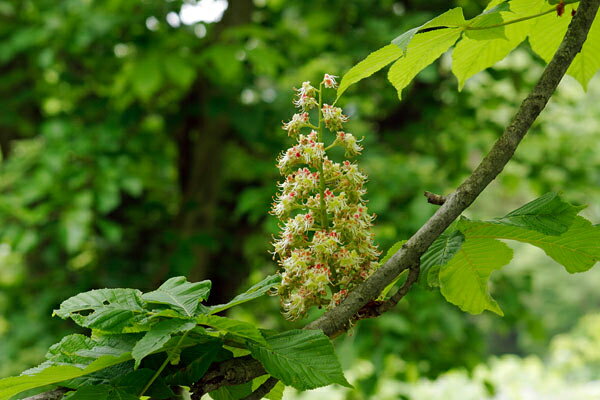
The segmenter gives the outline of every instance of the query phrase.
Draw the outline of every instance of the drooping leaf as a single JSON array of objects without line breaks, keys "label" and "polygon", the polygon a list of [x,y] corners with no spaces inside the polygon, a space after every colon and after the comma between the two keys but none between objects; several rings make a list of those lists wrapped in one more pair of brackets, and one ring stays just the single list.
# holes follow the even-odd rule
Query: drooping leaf
[{"label": "drooping leaf", "polygon": [[249,347],[254,358],[261,362],[269,374],[279,379],[286,385],[292,386],[300,390],[308,390],[336,383],[347,387],[351,387],[345,378],[331,342],[320,330],[293,330],[267,337],[267,347],[250,343]]},{"label": "drooping leaf", "polygon": [[509,263],[512,258],[513,252],[506,244],[494,239],[468,237],[461,247],[445,266],[440,267],[439,274],[440,289],[447,301],[458,306],[464,311],[477,315],[487,309],[502,316],[503,312],[489,293],[488,286],[488,281],[492,272]]},{"label": "drooping leaf", "polygon": [[576,216],[586,206],[574,206],[563,199],[559,194],[550,192],[540,197],[507,214],[503,217],[493,221],[506,225],[516,226],[531,230],[534,230],[547,235],[559,235],[567,231],[573,222]]},{"label": "drooping leaf", "polygon": [[271,275],[254,285],[245,292],[234,297],[230,302],[209,307],[209,313],[214,314],[225,310],[237,305],[242,304],[257,298],[263,295],[281,282],[281,275]]},{"label": "drooping leaf", "polygon": [[165,304],[170,305],[188,317],[194,316],[198,308],[199,302],[206,300],[210,292],[211,286],[211,282],[207,280],[201,282],[191,283],[183,276],[171,278],[164,283],[156,290],[142,295],[142,298],[149,303]]},{"label": "drooping leaf", "polygon": [[427,282],[430,286],[439,286],[439,280],[438,276],[439,272],[439,267],[446,265],[450,260],[460,249],[464,241],[464,235],[458,231],[455,231],[443,234],[437,239],[433,243],[421,258],[421,273],[425,278]]},{"label": "drooping leaf", "polygon": [[564,267],[570,273],[583,272],[589,270],[594,264],[600,260],[600,226],[594,226],[583,217],[577,216],[568,230],[559,236],[545,235],[539,232],[526,229],[516,226],[509,226],[487,222],[465,221],[460,222],[460,228],[468,241],[472,238],[494,238],[514,240],[533,245],[540,248],[549,256]]},{"label": "drooping leaf", "polygon": [[443,21],[443,25],[451,25],[452,27],[437,29],[419,33],[414,35],[410,41],[404,56],[396,61],[389,70],[388,75],[389,80],[397,90],[399,98],[401,98],[401,92],[412,80],[419,72],[434,61],[450,48],[457,40],[461,35],[465,22],[461,8],[455,8],[443,14],[439,18]]},{"label": "drooping leaf", "polygon": [[172,335],[179,333],[186,332],[194,328],[197,324],[193,321],[189,321],[178,319],[169,319],[160,322],[153,326],[144,336],[141,340],[137,342],[132,351],[132,355],[135,361],[135,368],[138,368],[143,358],[152,353],[159,350],[168,342]]},{"label": "drooping leaf", "polygon": [[[566,4],[564,14],[560,16],[553,12],[536,19],[530,34],[529,35],[529,41],[532,48],[544,61],[549,62],[558,48],[565,34],[572,17],[571,16],[572,11],[577,9],[578,4]],[[596,17],[588,34],[588,36],[581,50],[575,58],[566,73],[577,79],[585,90],[589,81],[600,68],[600,19]],[[547,5],[542,9],[548,9]]]},{"label": "drooping leaf", "polygon": [[259,343],[266,344],[265,340],[257,327],[250,323],[214,315],[200,315],[196,317],[196,322],[201,325],[205,325],[230,334]]},{"label": "drooping leaf", "polygon": [[339,99],[344,92],[352,85],[365,78],[370,76],[395,60],[402,56],[403,52],[396,44],[390,44],[370,54],[362,61],[353,67],[343,76],[337,91],[337,98]]},{"label": "drooping leaf", "polygon": [[[477,73],[490,67],[506,57],[512,50],[525,40],[531,29],[533,19],[524,21],[504,26],[504,34],[505,38],[498,38],[486,40],[477,40],[470,35],[464,36],[456,45],[452,54],[452,71],[458,80],[459,91],[461,90],[468,79]],[[498,10],[503,20],[508,21],[531,15],[533,10],[539,9],[539,0],[512,0],[510,3],[510,13],[503,10]]]}]

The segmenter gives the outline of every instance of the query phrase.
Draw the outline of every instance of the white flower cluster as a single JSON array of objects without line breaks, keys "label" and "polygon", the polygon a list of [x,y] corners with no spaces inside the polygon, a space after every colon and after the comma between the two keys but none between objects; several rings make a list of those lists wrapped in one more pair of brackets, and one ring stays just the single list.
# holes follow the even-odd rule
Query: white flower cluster
[{"label": "white flower cluster", "polygon": [[[293,116],[291,121],[283,125],[289,136],[296,138],[298,143],[280,155],[276,165],[285,178],[279,185],[280,190],[270,211],[281,220],[281,232],[274,242],[274,254],[281,268],[282,282],[278,290],[286,318],[291,320],[302,318],[311,306],[331,308],[345,299],[349,291],[368,277],[378,266],[379,251],[373,242],[372,223],[375,215],[369,214],[363,196],[367,193],[363,187],[367,177],[356,164],[344,159],[341,163],[335,162],[327,157],[322,137],[326,127],[336,135],[329,147],[338,146],[344,149],[346,157],[358,155],[363,149],[352,134],[341,131],[343,124],[348,120],[340,108],[322,104],[322,88],[336,88],[335,76],[326,74],[318,90],[305,81],[300,89],[296,89],[297,95],[294,104],[303,112]],[[311,124],[308,111],[314,108],[320,113],[318,126]],[[310,134],[305,135],[300,132],[305,128],[311,128]]]}]

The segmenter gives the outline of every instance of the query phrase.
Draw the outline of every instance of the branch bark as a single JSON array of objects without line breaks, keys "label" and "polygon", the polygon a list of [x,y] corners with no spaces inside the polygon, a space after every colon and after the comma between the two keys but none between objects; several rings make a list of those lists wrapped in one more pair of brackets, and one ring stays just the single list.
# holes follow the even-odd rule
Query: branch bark
[{"label": "branch bark", "polygon": [[[418,264],[421,256],[433,242],[480,194],[501,171],[512,157],[519,144],[537,117],[546,105],[573,60],[583,45],[600,4],[600,0],[582,0],[577,13],[574,17],[560,46],[533,89],[521,104],[513,119],[504,132],[471,175],[449,196],[433,216],[380,268],[368,279],[355,290],[339,305],[305,327],[305,329],[319,329],[331,337],[345,332],[356,319],[361,309],[378,296],[380,292],[407,268],[412,272],[403,287],[392,297],[394,305],[405,295],[418,276]],[[212,366],[206,374],[193,388],[195,399],[222,386],[240,384],[251,380],[266,373],[261,364],[249,356],[229,360]],[[391,307],[381,305],[381,312],[388,311]],[[48,400],[52,397],[41,397],[37,396],[34,400]],[[269,385],[275,385],[276,379],[268,379]]]}]

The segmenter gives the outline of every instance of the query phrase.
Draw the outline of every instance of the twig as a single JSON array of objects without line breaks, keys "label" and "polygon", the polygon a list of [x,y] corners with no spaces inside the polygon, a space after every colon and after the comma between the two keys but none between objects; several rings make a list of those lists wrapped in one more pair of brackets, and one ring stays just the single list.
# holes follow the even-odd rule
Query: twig
[{"label": "twig", "polygon": [[446,197],[441,195],[436,194],[425,190],[424,195],[427,199],[428,203],[436,205],[442,205],[446,202]]}]

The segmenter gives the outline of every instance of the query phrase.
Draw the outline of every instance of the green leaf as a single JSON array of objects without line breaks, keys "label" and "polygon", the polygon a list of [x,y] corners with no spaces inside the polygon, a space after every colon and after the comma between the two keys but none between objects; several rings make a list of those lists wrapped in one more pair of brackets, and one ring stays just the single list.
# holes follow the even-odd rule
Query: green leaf
[{"label": "green leaf", "polygon": [[111,387],[107,385],[95,385],[93,386],[85,386],[80,388],[75,392],[67,396],[65,396],[65,400],[107,400],[111,391]]},{"label": "green leaf", "polygon": [[488,11],[481,14],[469,21],[468,27],[465,32],[465,36],[471,39],[478,40],[507,39],[505,31],[505,26],[496,26],[504,23],[503,13],[496,11],[492,12]]},{"label": "green leaf", "polygon": [[349,70],[343,77],[338,88],[336,100],[340,98],[343,93],[352,85],[365,78],[370,76],[395,60],[402,56],[403,52],[399,47],[393,44],[390,44],[370,54],[363,60]]},{"label": "green leaf", "polygon": [[[188,385],[199,380],[205,373],[213,362],[216,361],[218,355],[222,348],[223,343],[219,340],[214,340],[209,342],[198,345],[186,350],[182,355],[182,364],[187,365],[183,370],[179,369],[174,373],[165,378],[168,384],[173,385]],[[193,355],[194,356],[193,360],[186,360]]]},{"label": "green leaf", "polygon": [[308,390],[336,383],[348,387],[352,387],[345,378],[331,342],[320,330],[293,330],[267,337],[268,346],[262,346],[254,344],[248,344],[253,357],[261,362],[269,374],[279,379],[285,384],[300,390]]},{"label": "green leaf", "polygon": [[490,295],[488,289],[488,280],[492,272],[509,263],[512,258],[513,252],[507,245],[495,239],[483,238],[473,238],[469,237],[448,263],[440,268],[439,275],[440,289],[447,301],[458,306],[464,311],[477,315],[487,309],[502,316],[503,312],[495,301]]},{"label": "green leaf", "polygon": [[197,324],[193,321],[189,321],[176,319],[168,319],[160,322],[153,326],[144,336],[141,340],[137,342],[132,351],[132,355],[135,361],[135,368],[138,368],[143,358],[150,354],[159,350],[170,340],[171,336],[177,333],[187,332],[194,328]]},{"label": "green leaf", "polygon": [[253,324],[224,317],[213,315],[200,315],[196,317],[196,322],[201,325],[205,325],[230,334],[259,343],[266,344],[266,342],[263,336],[258,329]]},{"label": "green leaf", "polygon": [[236,400],[244,398],[252,393],[252,387],[251,382],[247,382],[247,383],[239,385],[229,386],[223,386],[216,390],[209,393],[210,397],[214,400]]},{"label": "green leaf", "polygon": [[452,232],[443,234],[437,239],[433,243],[421,258],[421,272],[426,278],[428,285],[433,286],[439,286],[439,278],[438,276],[440,267],[446,265],[450,260],[460,249],[465,239],[463,234],[457,230]]},{"label": "green leaf", "polygon": [[582,47],[582,49],[577,55],[566,73],[577,79],[584,89],[587,91],[588,84],[591,79],[597,72],[600,68],[600,19],[597,15],[588,34],[587,38]]},{"label": "green leaf", "polygon": [[[106,331],[118,333],[122,332],[126,327],[131,326],[142,320],[145,316],[146,312],[143,307],[144,303],[140,296],[142,292],[132,289],[100,289],[81,293],[62,302],[58,310],[54,310],[54,314],[64,319],[70,317],[74,321],[81,326]],[[79,312],[93,310],[90,315],[83,315]]]},{"label": "green leaf", "polygon": [[559,236],[545,235],[541,233],[515,226],[509,226],[486,222],[481,222],[462,220],[459,227],[469,241],[473,238],[494,238],[514,240],[533,245],[540,248],[549,256],[557,262],[563,265],[569,273],[583,272],[589,270],[594,264],[600,260],[600,226],[594,226],[583,217],[577,216],[571,226],[566,232]]},{"label": "green leaf", "polygon": [[201,282],[191,283],[183,276],[171,278],[164,283],[155,291],[143,294],[141,298],[150,303],[166,304],[172,306],[179,311],[190,317],[194,316],[198,307],[199,302],[207,299],[211,288],[211,282],[207,280]]},{"label": "green leaf", "polygon": [[[504,26],[504,32],[505,38],[499,38],[488,40],[477,40],[468,36],[462,38],[456,45],[452,55],[452,70],[458,81],[460,91],[468,79],[477,73],[490,67],[507,56],[512,50],[525,40],[531,29],[534,20],[528,20]],[[533,10],[539,9],[539,0],[512,0],[510,3],[510,8],[512,12],[500,12],[500,14],[505,21],[513,20],[525,16],[531,15]]]},{"label": "green leaf", "polygon": [[[529,41],[532,48],[544,61],[549,62],[558,48],[565,34],[571,19],[571,12],[577,9],[578,4],[566,5],[563,15],[559,17],[556,13],[551,13],[536,19],[529,37]],[[588,34],[587,39],[582,48],[575,58],[566,73],[577,79],[585,90],[589,81],[600,68],[600,18],[596,17]],[[546,6],[537,8],[541,11],[549,8]]]},{"label": "green leaf", "polygon": [[40,371],[32,375],[23,375],[15,377],[9,377],[0,380],[0,400],[7,400],[17,394],[28,390],[58,383],[67,380],[90,374],[108,367],[114,365],[130,360],[131,358],[130,354],[125,354],[119,357],[109,356],[104,356],[99,358],[84,368],[79,368],[69,365],[51,366]]},{"label": "green leaf", "polygon": [[[111,384],[115,390],[123,392],[136,394],[141,392],[154,375],[155,371],[151,369],[143,368],[130,372],[111,381]],[[150,396],[154,399],[165,399],[174,396],[173,391],[165,384],[164,380],[159,377],[152,384],[145,393],[146,396]]]},{"label": "green leaf", "polygon": [[229,302],[225,304],[222,304],[209,307],[209,313],[214,314],[225,310],[237,305],[242,304],[262,296],[274,287],[276,287],[281,281],[281,275],[271,275],[254,285],[245,292],[235,297]]},{"label": "green leaf", "polygon": [[493,221],[506,225],[517,226],[527,229],[534,230],[547,235],[559,235],[567,231],[573,222],[576,216],[586,206],[574,206],[561,198],[560,194],[554,193],[548,193],[532,201],[500,218]]},{"label": "green leaf", "polygon": [[443,14],[430,22],[439,20],[441,24],[453,25],[458,27],[452,27],[433,30],[416,34],[409,42],[405,55],[393,64],[388,73],[388,78],[397,90],[399,98],[401,98],[401,92],[421,70],[433,62],[453,45],[460,36],[463,31],[462,27],[465,23],[461,8],[455,8]]}]

